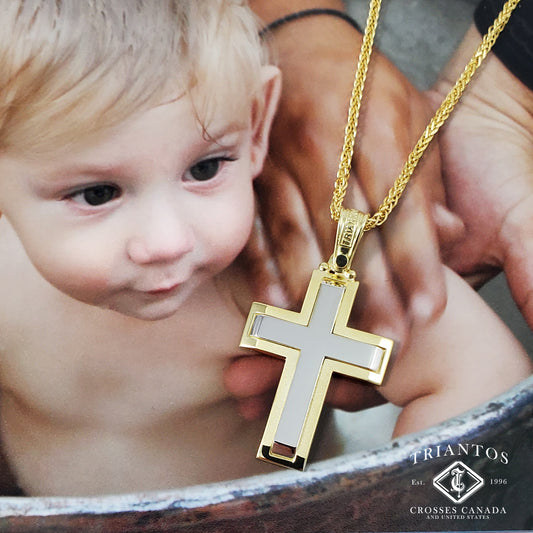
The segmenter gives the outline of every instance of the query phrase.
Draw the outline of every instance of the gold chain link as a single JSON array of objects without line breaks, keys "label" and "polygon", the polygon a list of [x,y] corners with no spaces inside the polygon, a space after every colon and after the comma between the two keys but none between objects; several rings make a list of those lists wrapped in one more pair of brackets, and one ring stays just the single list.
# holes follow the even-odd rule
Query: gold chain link
[{"label": "gold chain link", "polygon": [[[490,51],[520,0],[508,0],[495,21],[488,31],[463,72],[438,109],[408,157],[403,169],[375,214],[367,219],[364,232],[383,224],[396,206],[426,149],[439,130],[451,113],[477,69]],[[369,14],[362,45],[350,103],[348,120],[345,132],[344,144],[339,166],[332,202],[330,208],[332,220],[338,221],[347,189],[353,155],[360,106],[380,10],[381,0],[371,0]]]}]

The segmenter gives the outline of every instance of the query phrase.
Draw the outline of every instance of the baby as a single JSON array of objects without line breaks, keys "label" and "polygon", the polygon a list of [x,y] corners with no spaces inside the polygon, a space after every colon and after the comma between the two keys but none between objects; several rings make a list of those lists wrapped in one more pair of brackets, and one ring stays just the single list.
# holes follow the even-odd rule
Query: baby
[{"label": "baby", "polygon": [[[251,475],[272,469],[254,458],[265,421],[251,423],[240,417],[223,383],[223,373],[233,357],[248,353],[238,347],[253,290],[238,258],[249,237],[254,217],[253,179],[261,170],[280,89],[279,70],[266,62],[253,16],[241,0],[79,1],[0,1],[2,15],[0,111],[0,352],[0,424],[3,452],[21,489],[29,495],[83,495],[168,488]],[[532,372],[526,355],[504,326],[460,279],[448,273],[449,304],[438,321],[415,335],[413,342],[393,360],[381,393],[389,400],[404,407],[394,434],[412,432],[465,410],[507,389]]]}]

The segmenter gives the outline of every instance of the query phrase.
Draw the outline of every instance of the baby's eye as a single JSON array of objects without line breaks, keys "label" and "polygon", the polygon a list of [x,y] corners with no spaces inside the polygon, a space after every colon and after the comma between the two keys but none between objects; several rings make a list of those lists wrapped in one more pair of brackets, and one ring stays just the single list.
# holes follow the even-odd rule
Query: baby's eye
[{"label": "baby's eye", "polygon": [[221,167],[225,161],[234,161],[235,159],[227,157],[214,157],[216,158],[207,159],[199,162],[190,167],[188,174],[190,175],[190,179],[201,182],[208,181],[214,178],[219,172]]},{"label": "baby's eye", "polygon": [[92,206],[99,206],[109,202],[120,196],[120,191],[115,185],[101,184],[100,185],[90,186],[70,195],[69,198],[79,203],[80,203]]}]

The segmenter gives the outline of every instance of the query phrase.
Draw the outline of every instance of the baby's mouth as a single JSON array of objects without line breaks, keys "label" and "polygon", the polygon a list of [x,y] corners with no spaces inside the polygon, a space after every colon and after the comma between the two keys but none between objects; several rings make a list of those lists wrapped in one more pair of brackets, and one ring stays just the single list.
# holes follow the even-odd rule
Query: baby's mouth
[{"label": "baby's mouth", "polygon": [[141,291],[153,295],[170,293],[171,292],[178,288],[181,284],[180,282],[175,282],[168,284],[168,283],[159,285],[155,288],[147,290]]}]

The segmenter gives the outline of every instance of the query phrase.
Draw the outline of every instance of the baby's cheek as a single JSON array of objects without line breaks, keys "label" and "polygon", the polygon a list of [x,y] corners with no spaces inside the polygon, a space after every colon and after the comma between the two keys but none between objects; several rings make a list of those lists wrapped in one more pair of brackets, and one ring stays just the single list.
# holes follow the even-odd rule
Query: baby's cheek
[{"label": "baby's cheek", "polygon": [[73,253],[56,254],[52,255],[35,265],[43,277],[58,290],[76,299],[86,303],[95,304],[100,303],[109,287],[109,272],[93,260],[86,256]]},{"label": "baby's cheek", "polygon": [[224,222],[219,225],[217,233],[211,244],[212,258],[220,267],[220,269],[225,268],[235,260],[245,246],[249,238],[251,232],[253,221],[253,216],[245,216],[242,212],[238,214],[234,213],[226,218]]}]

